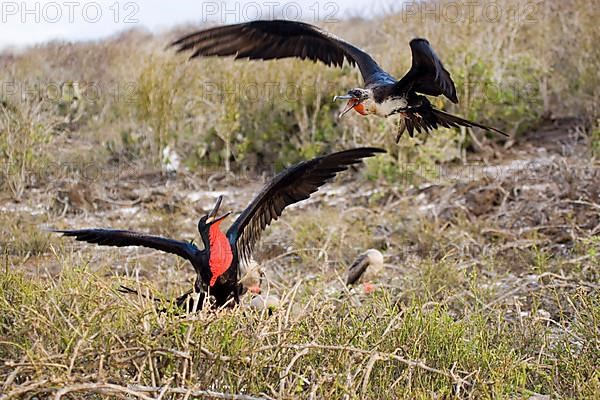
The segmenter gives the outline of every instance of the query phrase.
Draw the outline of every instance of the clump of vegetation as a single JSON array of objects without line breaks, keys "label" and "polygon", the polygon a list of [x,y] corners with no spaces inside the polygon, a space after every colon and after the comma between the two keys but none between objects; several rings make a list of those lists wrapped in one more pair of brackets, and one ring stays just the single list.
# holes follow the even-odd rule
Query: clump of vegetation
[{"label": "clump of vegetation", "polygon": [[184,113],[182,106],[181,95],[186,86],[188,78],[185,74],[185,69],[179,66],[174,60],[164,61],[160,59],[149,58],[145,67],[141,72],[135,86],[136,90],[135,95],[132,99],[135,110],[136,129],[142,129],[148,138],[149,151],[155,164],[159,164],[163,149],[168,145],[174,145],[179,137],[180,119]]},{"label": "clump of vegetation", "polygon": [[[426,398],[436,396],[482,397],[529,396],[537,393],[579,398],[593,397],[600,389],[596,367],[598,360],[599,296],[582,288],[565,291],[557,287],[577,280],[547,273],[531,282],[539,288],[530,292],[518,281],[503,280],[509,287],[494,286],[480,290],[493,282],[483,275],[458,270],[449,262],[425,263],[401,278],[410,286],[384,287],[373,296],[362,298],[360,305],[342,292],[326,295],[327,280],[307,285],[307,290],[287,289],[281,308],[272,314],[243,307],[185,316],[175,313],[168,302],[159,303],[170,311],[159,313],[153,300],[117,293],[118,284],[133,284],[122,278],[100,278],[85,265],[73,264],[74,259],[64,258],[62,272],[50,281],[28,278],[19,270],[0,274],[0,332],[2,336],[0,373],[7,399],[33,395],[92,393],[111,395],[157,395],[162,391],[178,398],[188,391],[198,396],[215,397],[234,394],[251,398],[344,398]],[[515,316],[504,293],[517,294],[523,311]],[[548,310],[559,319],[549,324]]]},{"label": "clump of vegetation", "polygon": [[28,185],[35,184],[36,179],[45,176],[45,169],[50,159],[45,153],[46,146],[51,140],[51,136],[55,128],[55,124],[45,119],[48,112],[46,102],[26,99],[23,103],[15,103],[7,101],[0,103],[0,153],[2,157],[0,189],[8,190],[16,200],[21,199]]},{"label": "clump of vegetation", "polygon": [[[202,59],[191,62],[163,48],[170,36],[152,36],[133,31],[106,43],[54,45],[25,52],[12,60],[18,68],[4,72],[3,80],[21,83],[34,75],[41,85],[56,83],[77,89],[85,100],[73,110],[65,95],[48,117],[75,118],[74,136],[92,136],[109,145],[110,151],[118,154],[122,145],[140,163],[158,166],[165,145],[176,150],[190,168],[208,163],[234,170],[238,164],[287,164],[331,149],[334,142],[340,147],[365,143],[384,142],[395,135],[394,122],[350,115],[340,122],[335,119],[338,105],[332,104],[331,97],[361,83],[359,75],[353,68],[336,69],[313,63],[294,60],[261,63],[223,59]],[[497,4],[503,15],[490,20],[479,6],[472,17],[463,12],[460,20],[413,13],[398,14],[381,17],[376,21],[352,21],[352,29],[348,23],[329,24],[324,27],[358,44],[376,25],[382,40],[378,46],[365,46],[383,66],[399,77],[409,68],[408,38],[422,35],[429,39],[456,81],[460,104],[453,106],[439,100],[437,106],[500,128],[517,136],[548,116],[585,115],[594,122],[598,111],[597,75],[593,69],[600,57],[594,45],[600,35],[594,22],[596,13],[592,6],[581,0],[572,0],[554,5],[506,1]],[[444,140],[419,136],[428,146],[404,146],[397,162],[425,162],[434,164],[449,158],[464,158],[464,151],[474,139],[481,143],[479,135],[473,137],[457,130],[441,131]],[[123,140],[141,135],[145,139],[136,141],[141,150],[130,149],[132,142]],[[455,7],[456,3],[440,2],[440,10]],[[49,64],[42,61],[51,56],[61,61]],[[560,15],[574,14],[576,18],[563,21]],[[101,59],[104,73],[95,71]],[[449,154],[446,141],[454,143]],[[464,12],[469,5],[459,4]]]},{"label": "clump of vegetation", "polygon": [[39,224],[44,222],[43,216],[33,216],[28,213],[8,213],[0,217],[0,231],[1,235],[0,242],[0,248],[5,255],[20,261],[29,257],[42,255],[49,252],[51,240],[47,233],[39,229]]}]

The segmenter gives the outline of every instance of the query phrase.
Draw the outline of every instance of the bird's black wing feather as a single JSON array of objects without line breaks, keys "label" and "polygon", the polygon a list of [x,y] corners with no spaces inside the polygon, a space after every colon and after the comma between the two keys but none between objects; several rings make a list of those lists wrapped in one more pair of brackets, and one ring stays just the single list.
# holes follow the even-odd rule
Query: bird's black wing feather
[{"label": "bird's black wing feather", "polygon": [[427,40],[417,38],[410,41],[410,45],[412,54],[412,64],[411,68],[401,80],[397,82],[393,90],[395,94],[402,95],[413,92],[434,96],[444,95],[454,103],[458,103],[455,86],[448,71],[444,67],[441,61],[432,48]]},{"label": "bird's black wing feather", "polygon": [[128,246],[142,246],[178,255],[186,259],[191,260],[199,251],[197,247],[191,243],[180,241],[123,230],[93,229],[85,229],[81,230],[54,230],[53,232],[60,233],[64,236],[74,237],[78,241],[107,246],[123,247]]},{"label": "bird's black wing feather", "polygon": [[363,159],[386,151],[378,148],[359,148],[350,150],[334,153],[297,164],[285,170],[279,174],[267,185],[263,189],[246,209],[242,213],[228,230],[227,235],[231,243],[237,243],[238,255],[241,259],[248,260],[255,244],[259,239],[262,232],[272,221],[278,219],[285,207],[308,198],[329,180],[335,177],[337,173],[345,170],[351,165],[358,163]]},{"label": "bird's black wing feather", "polygon": [[366,253],[359,256],[353,263],[348,270],[346,285],[349,286],[355,284],[360,278],[366,270],[369,265],[368,258]]},{"label": "bird's black wing feather", "polygon": [[242,58],[267,60],[294,57],[316,61],[320,61],[330,66],[341,67],[345,58],[350,65],[358,65],[365,82],[369,83],[370,79],[385,73],[369,54],[347,42],[315,26],[303,22],[280,20],[265,21],[260,20],[245,23],[221,26],[195,32],[181,38],[170,44],[176,47],[178,52],[188,51],[192,52],[191,58],[202,56],[233,56],[237,59]]},{"label": "bird's black wing feather", "polygon": [[511,136],[506,133],[498,129],[471,121],[462,118],[436,109],[428,105],[422,107],[417,111],[413,111],[404,113],[400,113],[402,116],[402,121],[400,122],[399,129],[396,139],[397,143],[406,129],[411,137],[414,135],[414,131],[420,132],[424,131],[428,133],[440,127],[453,128],[462,126],[467,127],[476,127],[508,137]]}]

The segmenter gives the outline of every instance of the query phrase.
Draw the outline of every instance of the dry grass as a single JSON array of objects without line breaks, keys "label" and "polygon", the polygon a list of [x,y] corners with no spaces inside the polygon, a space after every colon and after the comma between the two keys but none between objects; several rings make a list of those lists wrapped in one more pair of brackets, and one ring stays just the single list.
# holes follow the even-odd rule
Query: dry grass
[{"label": "dry grass", "polygon": [[[0,185],[0,361],[0,398],[128,398],[331,399],[404,398],[529,398],[537,394],[560,398],[597,398],[600,391],[600,313],[598,121],[598,13],[592,2],[569,0],[557,4],[538,3],[535,23],[474,21],[466,23],[420,21],[422,17],[391,15],[377,21],[331,24],[327,28],[367,48],[389,70],[400,76],[409,66],[407,39],[415,35],[429,38],[457,82],[461,104],[450,110],[515,133],[514,140],[501,144],[478,133],[445,131],[392,145],[394,122],[355,116],[337,122],[331,96],[358,84],[358,73],[289,60],[276,63],[238,62],[211,59],[190,63],[162,49],[173,35],[153,36],[133,31],[100,43],[46,45],[14,55],[0,55],[2,82],[61,84],[56,98],[15,95],[0,99],[0,149],[4,169]],[[314,199],[290,210],[267,232],[256,257],[268,274],[264,287],[281,297],[283,306],[272,314],[250,310],[247,299],[237,308],[183,315],[170,307],[169,300],[190,288],[191,268],[175,257],[141,249],[108,249],[82,245],[47,234],[44,227],[123,227],[197,242],[196,221],[212,203],[214,191],[226,194],[226,208],[239,212],[250,200],[266,176],[293,161],[360,144],[385,145],[390,154],[369,161],[363,172],[351,171]],[[348,291],[342,286],[345,269],[359,253],[372,246],[384,252],[387,266],[372,297]],[[184,166],[175,175],[160,172],[162,152],[167,145],[182,156]],[[158,314],[154,301],[117,292],[120,284],[139,288],[141,293],[156,297],[169,311]],[[265,98],[247,100],[248,88],[273,89]],[[99,100],[85,101],[91,83],[103,89]],[[280,90],[291,85],[300,92],[287,97]],[[368,43],[374,30],[384,40]],[[497,90],[485,93],[489,81]],[[234,76],[241,86],[230,86]]]},{"label": "dry grass", "polygon": [[[184,316],[172,309],[168,300],[189,288],[190,267],[173,257],[144,251],[98,249],[52,237],[39,258],[16,252],[5,255],[0,294],[2,358],[6,362],[0,369],[7,398],[45,395],[79,397],[88,395],[185,398],[186,394],[211,398],[424,398],[439,396],[471,398],[528,397],[536,393],[569,398],[593,398],[600,389],[597,371],[600,315],[598,283],[598,204],[593,202],[596,178],[571,159],[571,169],[553,167],[521,180],[513,173],[495,182],[470,180],[399,194],[393,184],[348,182],[333,187],[305,206],[289,211],[271,230],[256,256],[268,273],[264,287],[282,297],[282,307],[271,315],[250,310],[246,299],[241,307]],[[60,226],[123,226],[190,239],[199,213],[185,199],[179,208],[162,211],[160,196],[158,202],[140,206],[135,219],[110,221],[122,206],[100,216],[76,214],[54,220]],[[386,270],[373,297],[344,291],[341,278],[352,259],[366,247],[378,247],[386,253]],[[139,287],[143,293],[155,296],[171,311],[158,313],[153,301],[116,292],[120,284]],[[246,190],[236,199],[230,197],[228,206],[238,210],[252,195]],[[170,182],[181,196],[187,192],[185,179]],[[508,194],[504,200],[484,193],[490,189]],[[545,185],[566,182],[559,191],[548,191]],[[26,234],[13,239],[22,246],[30,239]],[[538,220],[546,218],[552,223],[542,225]],[[169,219],[170,224],[152,224]]]},{"label": "dry grass", "polygon": [[[42,124],[47,131],[59,120],[61,129],[54,135],[43,134],[50,147],[62,144],[66,138],[85,141],[97,141],[97,157],[132,160],[147,165],[159,166],[161,150],[167,145],[177,150],[188,167],[210,164],[236,170],[244,166],[262,163],[282,165],[331,149],[335,143],[341,147],[384,142],[386,137],[393,138],[394,122],[354,116],[341,121],[334,119],[338,106],[331,103],[331,97],[359,84],[359,74],[349,67],[339,70],[312,63],[293,60],[265,63],[210,59],[186,63],[185,58],[164,50],[165,43],[182,32],[158,36],[133,31],[100,43],[72,44],[56,43],[26,51],[21,54],[0,56],[2,81],[18,85],[17,94],[5,89],[4,112],[12,113],[10,105],[21,104],[25,99],[35,105],[41,97],[47,112],[34,114],[25,122]],[[594,68],[600,61],[595,44],[600,36],[595,21],[597,11],[588,1],[574,0],[552,4],[508,1],[496,2],[506,18],[491,21],[482,17],[456,21],[419,15],[390,15],[379,20],[329,24],[325,27],[367,48],[384,67],[400,77],[409,67],[408,38],[422,35],[430,40],[452,73],[459,91],[460,105],[437,104],[452,111],[496,126],[517,136],[533,126],[543,117],[581,116],[584,122],[593,123],[598,115],[598,77]],[[479,147],[486,138],[448,131],[440,133],[442,139],[422,138],[429,145],[413,148],[409,140],[403,141],[400,162],[430,162],[461,158],[463,148]],[[379,42],[369,41],[375,25]],[[36,140],[36,131],[28,130],[26,137]],[[55,154],[50,161],[61,161],[65,154]],[[518,15],[509,17],[507,13],[519,9]],[[59,152],[69,152],[69,146]]]},{"label": "dry grass", "polygon": [[[433,395],[471,397],[526,396],[535,392],[571,397],[592,397],[599,389],[596,368],[598,360],[598,296],[581,284],[579,275],[562,276],[550,273],[502,281],[508,287],[481,289],[490,279],[448,269],[441,265],[447,276],[425,271],[402,276],[420,288],[404,291],[405,301],[395,301],[397,289],[383,289],[356,308],[347,300],[321,294],[326,284],[311,285],[311,295],[298,293],[301,282],[286,294],[282,309],[271,316],[240,308],[187,316],[156,313],[152,302],[120,295],[113,289],[123,280],[100,278],[83,267],[65,267],[59,277],[49,283],[31,282],[18,273],[6,273],[2,279],[2,357],[5,361],[2,371],[7,398],[43,393],[57,393],[60,387],[84,392],[123,393],[126,388],[140,394],[140,387],[154,387],[156,392],[184,388],[180,395],[189,390],[244,394],[269,398],[428,398]],[[447,282],[458,283],[460,288],[448,287]],[[116,387],[102,389],[109,382]]]}]

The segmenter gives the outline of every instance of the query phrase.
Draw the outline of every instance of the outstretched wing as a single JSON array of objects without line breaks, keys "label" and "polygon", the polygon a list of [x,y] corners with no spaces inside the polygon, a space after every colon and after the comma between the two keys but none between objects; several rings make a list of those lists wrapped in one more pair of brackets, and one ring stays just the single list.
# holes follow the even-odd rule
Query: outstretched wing
[{"label": "outstretched wing", "polygon": [[53,230],[53,232],[60,233],[64,236],[74,237],[77,241],[81,241],[106,246],[124,247],[127,246],[142,246],[174,254],[184,258],[190,260],[196,255],[199,250],[196,246],[190,243],[155,236],[151,236],[135,232],[123,230],[91,229],[86,229],[82,230]]},{"label": "outstretched wing", "polygon": [[358,65],[364,80],[368,83],[370,78],[379,73],[385,73],[369,54],[347,42],[315,26],[303,22],[280,20],[265,21],[261,20],[245,23],[221,26],[192,33],[173,42],[172,46],[176,46],[179,52],[192,51],[191,59],[200,56],[233,56],[237,59],[242,58],[267,60],[294,57],[316,61],[320,61],[330,66],[341,67],[345,58],[353,66]]},{"label": "outstretched wing", "polygon": [[419,38],[411,40],[410,44],[412,55],[412,64],[411,68],[401,80],[397,82],[394,88],[394,92],[398,94],[405,94],[413,92],[434,96],[444,95],[454,103],[458,103],[455,86],[448,71],[444,67],[441,61],[432,48],[427,40]]},{"label": "outstretched wing", "polygon": [[386,151],[378,148],[358,148],[322,156],[299,163],[285,170],[279,174],[268,184],[264,188],[238,218],[228,230],[227,235],[231,243],[237,242],[238,256],[243,259],[249,260],[253,247],[259,239],[262,232],[273,220],[278,218],[286,207],[308,198],[329,180],[335,177],[337,173],[345,170],[351,165],[358,163],[363,159]]}]

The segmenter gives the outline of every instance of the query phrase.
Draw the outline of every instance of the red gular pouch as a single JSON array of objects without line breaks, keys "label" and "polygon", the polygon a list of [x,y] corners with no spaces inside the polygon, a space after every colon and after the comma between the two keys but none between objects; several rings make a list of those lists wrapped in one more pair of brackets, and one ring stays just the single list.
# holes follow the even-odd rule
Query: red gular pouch
[{"label": "red gular pouch", "polygon": [[[347,104],[350,106],[358,113],[364,116],[368,115],[368,112],[367,112],[363,103],[359,102],[359,100],[352,100]],[[352,102],[352,106],[351,104]]]},{"label": "red gular pouch", "polygon": [[209,241],[210,245],[209,254],[210,252],[209,264],[212,276],[209,285],[214,286],[218,278],[226,272],[231,266],[233,259],[232,249],[229,241],[224,233],[220,229],[221,220],[211,225],[209,229]]}]

